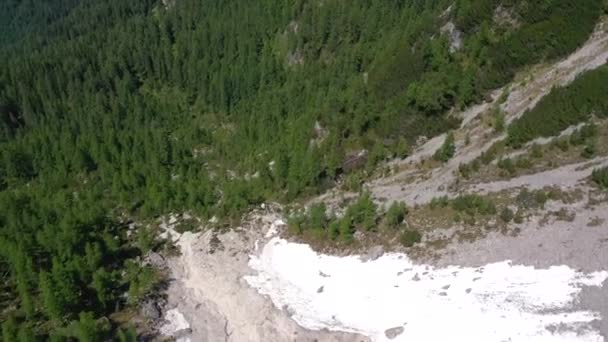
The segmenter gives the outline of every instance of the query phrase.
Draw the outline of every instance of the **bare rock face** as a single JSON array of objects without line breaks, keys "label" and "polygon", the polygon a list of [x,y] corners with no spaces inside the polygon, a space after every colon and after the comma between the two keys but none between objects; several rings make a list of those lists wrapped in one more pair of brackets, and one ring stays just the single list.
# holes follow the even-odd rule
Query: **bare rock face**
[{"label": "bare rock face", "polygon": [[461,49],[463,44],[463,35],[461,31],[456,28],[455,24],[451,20],[440,29],[442,33],[447,35],[450,42],[450,52],[453,53]]},{"label": "bare rock face", "polygon": [[400,326],[398,327],[396,327],[388,329],[385,332],[385,336],[389,339],[394,339],[398,336],[402,334],[404,332],[404,328]]}]

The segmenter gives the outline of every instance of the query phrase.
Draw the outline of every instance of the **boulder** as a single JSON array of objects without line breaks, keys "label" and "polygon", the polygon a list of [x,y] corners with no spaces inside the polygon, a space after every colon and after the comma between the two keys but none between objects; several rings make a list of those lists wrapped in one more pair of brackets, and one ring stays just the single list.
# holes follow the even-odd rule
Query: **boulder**
[{"label": "boulder", "polygon": [[389,339],[393,339],[400,335],[404,332],[404,327],[400,326],[398,327],[396,327],[385,330],[385,336]]},{"label": "boulder", "polygon": [[152,266],[156,268],[164,268],[166,265],[166,261],[164,257],[156,252],[151,251],[145,256],[144,261],[144,263]]},{"label": "boulder", "polygon": [[155,320],[160,319],[161,315],[161,313],[156,302],[152,300],[146,300],[141,306],[140,311],[143,316],[149,319]]}]

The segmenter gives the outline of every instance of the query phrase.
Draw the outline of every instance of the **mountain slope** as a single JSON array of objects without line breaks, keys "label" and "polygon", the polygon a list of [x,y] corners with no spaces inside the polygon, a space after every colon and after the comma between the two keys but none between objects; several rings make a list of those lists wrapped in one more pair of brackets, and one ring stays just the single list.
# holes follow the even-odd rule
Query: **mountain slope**
[{"label": "mountain slope", "polygon": [[[1,4],[0,76],[0,263],[3,334],[7,340],[120,338],[133,341],[135,333],[128,323],[137,321],[141,332],[150,327],[137,311],[157,299],[167,277],[150,262],[159,251],[170,254],[171,244],[156,239],[157,217],[172,212],[188,212],[198,219],[180,222],[179,230],[191,230],[210,220],[220,228],[232,227],[253,207],[272,200],[293,204],[345,184],[355,190],[366,178],[377,198],[363,196],[343,220],[316,215],[316,228],[329,228],[317,235],[323,246],[340,245],[337,238],[354,243],[362,231],[375,231],[377,200],[411,200],[402,192],[415,186],[412,195],[433,196],[435,186],[448,186],[460,164],[476,157],[461,146],[461,134],[485,130],[475,117],[499,101],[496,90],[538,63],[550,63],[571,53],[588,40],[605,6],[601,0],[499,1],[369,1],[179,0],[165,4],[161,1],[83,0],[44,1],[8,1]],[[434,154],[447,130],[455,130],[456,151],[447,145],[444,155],[456,154],[446,165],[435,162],[427,190],[424,180],[415,179],[398,191],[390,178],[373,180],[394,157],[406,157],[420,136],[436,137],[406,160],[407,164]],[[539,83],[546,87],[571,78],[583,68],[592,68],[603,56],[605,36],[600,34],[573,57],[554,67],[569,74]],[[503,126],[537,100],[524,100],[531,88],[542,96],[550,90],[532,87],[513,88],[503,110]],[[486,137],[471,137],[474,144],[490,147]],[[303,220],[297,230],[309,235]],[[284,323],[294,331],[302,331],[291,323]],[[415,231],[404,237],[416,241]],[[465,116],[457,113],[471,107]]]}]

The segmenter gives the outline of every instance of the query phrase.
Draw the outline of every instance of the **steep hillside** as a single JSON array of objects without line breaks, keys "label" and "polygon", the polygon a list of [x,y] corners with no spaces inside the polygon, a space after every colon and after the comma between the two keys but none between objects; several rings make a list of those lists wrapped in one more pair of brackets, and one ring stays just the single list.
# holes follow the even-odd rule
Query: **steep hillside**
[{"label": "steep hillside", "polygon": [[[513,82],[493,92],[492,100],[453,114],[463,119],[460,127],[452,131],[454,147],[447,161],[435,160],[436,152],[445,150],[446,134],[417,146],[410,157],[385,162],[373,176],[362,184],[363,193],[351,192],[348,182],[299,206],[264,205],[247,216],[242,224],[228,232],[213,230],[214,221],[199,221],[202,231],[180,234],[172,230],[182,220],[175,216],[171,225],[165,225],[182,254],[168,260],[168,268],[176,279],[169,288],[167,308],[181,315],[188,329],[165,325],[164,334],[196,340],[208,336],[237,341],[244,338],[253,341],[294,339],[352,341],[424,340],[521,341],[603,341],[608,335],[606,316],[608,217],[608,195],[606,191],[608,163],[608,129],[602,96],[583,97],[583,90],[591,81],[593,89],[603,86],[608,55],[608,32],[602,22],[587,42],[569,57],[552,64],[538,65],[517,75]],[[534,140],[526,144],[510,144],[522,129]],[[529,128],[520,128],[540,114],[544,119]],[[565,98],[568,106],[583,98],[584,105],[562,108]],[[237,303],[247,303],[244,311]]]},{"label": "steep hillside", "polygon": [[[159,233],[236,228],[252,209],[275,201],[292,210],[278,210],[288,223],[287,236],[312,243],[317,250],[350,254],[380,244],[424,258],[442,257],[418,242],[431,241],[433,224],[452,226],[451,216],[474,224],[457,227],[453,236],[483,237],[478,222],[492,221],[495,210],[514,205],[512,192],[490,206],[487,198],[520,185],[536,189],[562,181],[571,185],[592,174],[597,184],[605,184],[605,102],[601,95],[606,83],[606,33],[598,23],[606,8],[603,0],[551,0],[539,2],[512,0],[361,1],[317,0],[178,0],[174,1],[56,0],[52,1],[4,1],[0,6],[0,185],[0,320],[5,341],[134,339],[139,334],[159,334],[159,303],[173,300],[169,273],[181,266],[161,267],[177,249]],[[214,306],[212,340],[219,336],[240,340],[255,330],[261,340],[301,334],[311,339],[329,337],[296,324],[247,286],[253,309],[241,315],[230,297]],[[240,279],[227,287],[241,290],[250,246],[261,234],[255,224],[234,240],[252,238],[208,262],[211,269],[233,266],[237,273],[216,276]],[[235,332],[216,317],[218,313],[235,314],[244,330]],[[555,142],[555,149],[531,146],[565,130],[568,142]],[[260,304],[280,329],[248,318],[257,311]],[[169,228],[158,220],[171,213],[185,213]],[[213,248],[227,236],[206,232]],[[171,310],[174,326],[184,327],[186,318]],[[519,156],[529,153],[540,161],[533,167]],[[190,261],[186,241],[179,241],[183,260]],[[346,328],[334,340],[357,338]],[[596,198],[597,188],[583,188],[584,196]],[[242,257],[234,264],[224,258],[234,251]],[[186,267],[184,278],[201,280]],[[439,211],[429,212],[428,202],[436,203]],[[199,235],[187,233],[195,245]],[[575,80],[576,74],[596,68]],[[404,228],[406,215],[413,223]],[[522,211],[519,216],[541,214]],[[205,284],[205,292],[217,283]]]}]

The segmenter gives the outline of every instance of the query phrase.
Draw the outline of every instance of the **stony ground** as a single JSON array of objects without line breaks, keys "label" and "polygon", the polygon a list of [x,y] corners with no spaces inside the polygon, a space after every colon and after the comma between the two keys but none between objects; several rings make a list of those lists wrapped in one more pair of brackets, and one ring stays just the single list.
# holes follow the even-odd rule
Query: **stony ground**
[{"label": "stony ground", "polygon": [[[288,310],[275,308],[271,301],[259,294],[244,281],[243,277],[253,273],[248,264],[250,255],[258,252],[258,248],[270,240],[260,228],[268,229],[280,216],[271,210],[261,210],[252,213],[242,227],[223,233],[214,232],[177,234],[173,231],[173,239],[182,252],[180,256],[169,260],[169,265],[174,279],[169,286],[167,311],[177,309],[190,324],[185,328],[181,326],[168,334],[183,341],[309,341],[350,342],[369,341],[366,337],[346,333],[323,331],[310,331],[299,326],[291,319]],[[177,327],[176,318],[172,315],[165,325]]]}]

